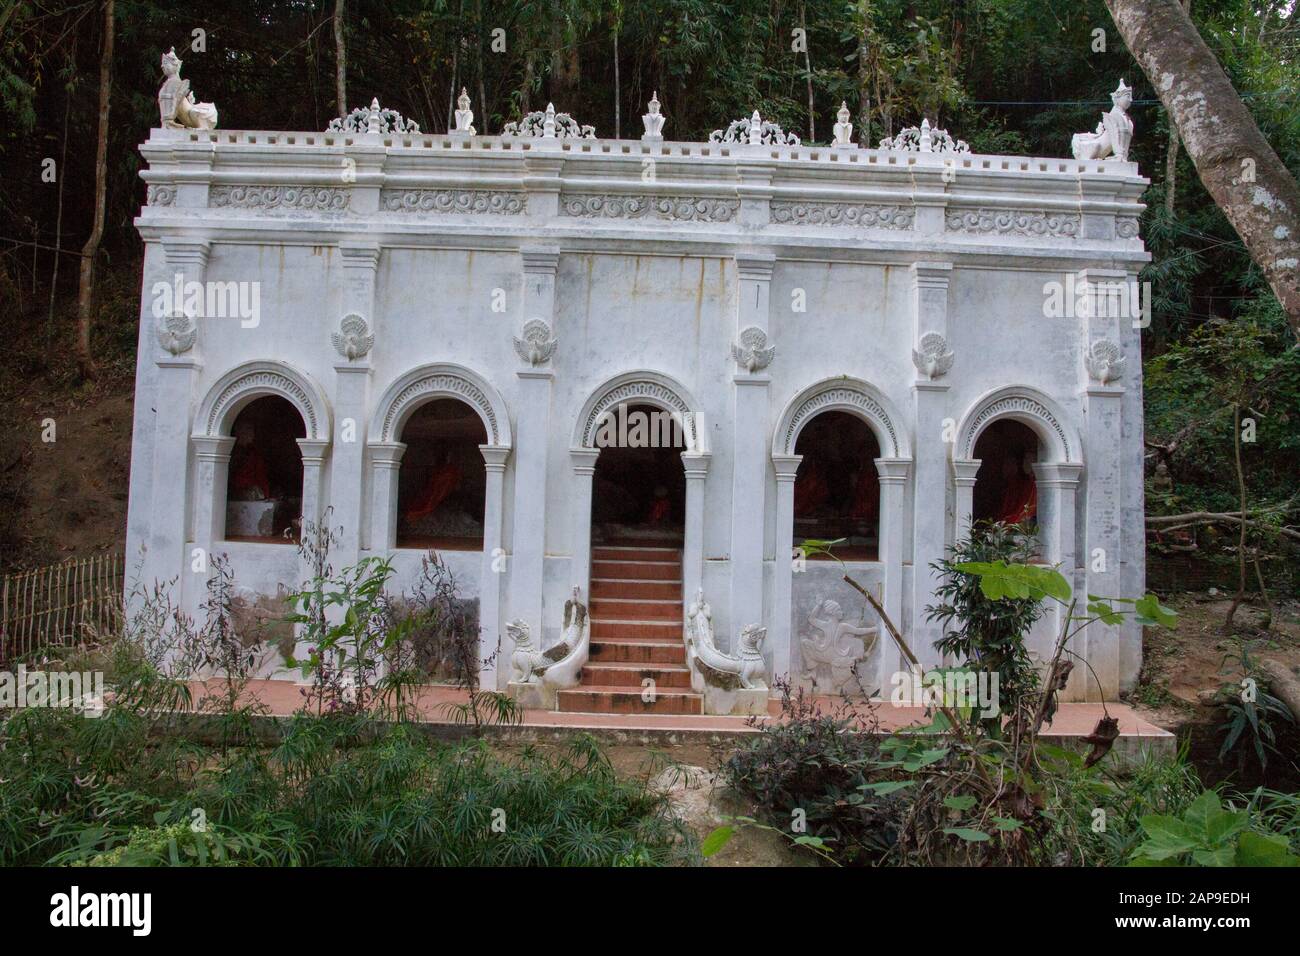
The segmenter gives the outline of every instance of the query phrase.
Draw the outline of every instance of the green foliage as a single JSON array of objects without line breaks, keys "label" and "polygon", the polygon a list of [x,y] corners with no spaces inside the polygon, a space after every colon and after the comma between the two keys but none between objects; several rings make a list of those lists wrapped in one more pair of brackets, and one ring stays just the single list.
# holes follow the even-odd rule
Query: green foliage
[{"label": "green foliage", "polygon": [[1139,823],[1148,838],[1133,852],[1133,865],[1163,865],[1300,867],[1300,857],[1290,851],[1286,836],[1252,829],[1251,811],[1226,809],[1215,791],[1204,791],[1186,810],[1181,817],[1159,814],[1144,816]]},{"label": "green foliage", "polygon": [[[997,673],[999,694],[1012,713],[1024,705],[1037,692],[1038,676],[1025,648],[1025,637],[1041,615],[1044,595],[1070,592],[1068,585],[1054,569],[1031,565],[1035,549],[1031,531],[1023,526],[976,522],[967,537],[955,544],[948,557],[931,566],[942,578],[934,593],[940,603],[926,607],[926,620],[938,621],[944,629],[935,649],[968,667]],[[999,717],[988,722],[994,732],[1000,725]]]},{"label": "green foliage", "polygon": [[[642,780],[621,780],[594,741],[579,737],[558,757],[527,750],[517,757],[500,757],[481,741],[452,745],[438,743],[410,724],[377,724],[361,716],[295,716],[274,747],[212,750],[150,742],[147,719],[114,707],[99,722],[56,710],[22,710],[0,726],[0,865],[57,863],[88,866],[295,865],[657,865],[689,859],[695,843],[665,799]],[[101,733],[115,724],[121,732]]]}]

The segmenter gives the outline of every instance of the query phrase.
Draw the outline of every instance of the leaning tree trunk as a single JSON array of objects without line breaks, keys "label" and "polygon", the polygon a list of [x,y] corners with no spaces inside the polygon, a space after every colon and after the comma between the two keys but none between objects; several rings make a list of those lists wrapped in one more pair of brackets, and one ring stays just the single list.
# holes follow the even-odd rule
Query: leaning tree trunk
[{"label": "leaning tree trunk", "polygon": [[112,81],[112,62],[114,42],[115,0],[104,0],[104,37],[100,64],[98,118],[95,170],[95,194],[92,230],[82,250],[79,275],[77,356],[79,373],[83,379],[94,378],[94,364],[91,352],[91,338],[95,285],[95,265],[104,229],[106,209],[107,169],[106,157],[109,128],[110,97]]},{"label": "leaning tree trunk", "polygon": [[1233,226],[1279,300],[1295,333],[1300,337],[1300,187],[1265,139],[1215,58],[1177,0],[1105,0],[1116,26],[1165,106],[1204,185]]},{"label": "leaning tree trunk", "polygon": [[346,73],[347,65],[344,26],[345,0],[336,0],[333,18],[333,30],[335,43],[336,61],[336,96],[339,118],[346,118],[348,114],[346,86]]}]

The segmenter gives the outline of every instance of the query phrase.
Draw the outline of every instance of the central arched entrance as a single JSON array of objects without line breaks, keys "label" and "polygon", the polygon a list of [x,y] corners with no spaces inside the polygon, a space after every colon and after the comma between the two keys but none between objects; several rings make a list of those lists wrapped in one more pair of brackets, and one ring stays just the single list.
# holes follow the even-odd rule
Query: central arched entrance
[{"label": "central arched entrance", "polygon": [[621,404],[609,410],[596,430],[595,445],[599,452],[593,477],[591,516],[591,540],[593,545],[640,544],[679,547],[683,543],[685,516],[685,479],[681,453],[687,449],[682,430],[672,414],[649,404]]}]

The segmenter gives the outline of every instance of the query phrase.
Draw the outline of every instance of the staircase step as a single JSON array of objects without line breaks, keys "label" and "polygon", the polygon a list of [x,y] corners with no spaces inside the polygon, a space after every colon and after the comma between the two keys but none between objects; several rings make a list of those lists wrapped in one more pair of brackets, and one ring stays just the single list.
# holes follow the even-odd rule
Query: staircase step
[{"label": "staircase step", "polygon": [[681,601],[681,580],[652,580],[605,578],[592,578],[590,586],[590,595],[591,599],[612,598],[669,599]]},{"label": "staircase step", "polygon": [[671,620],[619,620],[592,616],[591,621],[591,634],[593,641],[648,641],[663,642],[682,646],[684,625],[681,619]]},{"label": "staircase step", "polygon": [[669,562],[605,561],[595,559],[592,563],[592,574],[594,578],[612,578],[666,581],[681,581],[681,565],[679,561]]},{"label": "staircase step", "polygon": [[685,648],[679,639],[673,642],[661,641],[656,642],[633,640],[610,641],[606,640],[593,640],[590,645],[590,659],[597,663],[660,664],[683,666],[685,662]]},{"label": "staircase step", "polygon": [[690,672],[683,666],[676,667],[659,665],[650,666],[634,664],[603,663],[589,663],[583,667],[580,687],[609,686],[643,688],[645,680],[652,680],[657,689],[690,689]]},{"label": "staircase step", "polygon": [[663,563],[673,563],[680,564],[681,560],[680,548],[664,547],[630,546],[598,546],[593,549],[592,557],[594,561],[609,561]]},{"label": "staircase step", "polygon": [[683,613],[681,600],[652,600],[617,598],[593,598],[590,603],[591,612],[593,619],[598,615],[604,618],[619,620],[664,620],[681,621]]},{"label": "staircase step", "polygon": [[701,695],[687,691],[671,689],[659,689],[651,701],[643,700],[641,690],[615,686],[584,686],[579,688],[560,690],[557,694],[558,711],[575,713],[623,713],[632,714],[653,713],[676,714],[703,714]]}]

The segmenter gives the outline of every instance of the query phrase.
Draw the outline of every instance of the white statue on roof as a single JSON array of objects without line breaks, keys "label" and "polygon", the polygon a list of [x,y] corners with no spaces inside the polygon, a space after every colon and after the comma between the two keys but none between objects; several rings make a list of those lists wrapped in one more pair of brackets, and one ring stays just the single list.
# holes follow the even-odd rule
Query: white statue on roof
[{"label": "white statue on roof", "polygon": [[182,61],[176,56],[174,48],[161,56],[161,66],[166,78],[158,94],[161,128],[211,130],[217,128],[218,112],[214,104],[196,102],[188,81],[179,77]]},{"label": "white statue on roof", "polygon": [[1111,95],[1113,105],[1111,110],[1104,114],[1094,133],[1081,133],[1073,135],[1071,145],[1074,158],[1082,160],[1099,160],[1111,157],[1120,161],[1127,161],[1134,128],[1134,124],[1127,114],[1127,110],[1132,104],[1132,91],[1121,78],[1117,88]]}]

